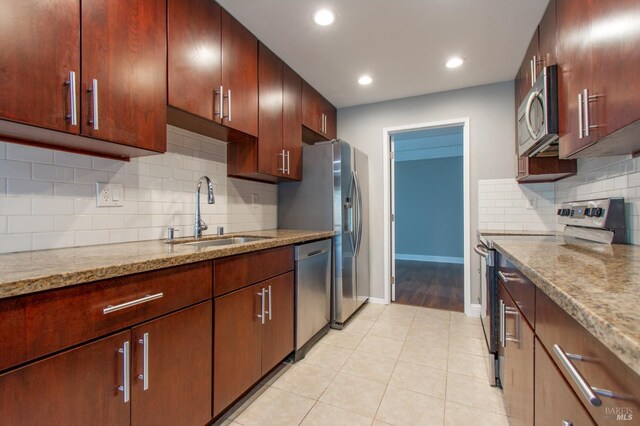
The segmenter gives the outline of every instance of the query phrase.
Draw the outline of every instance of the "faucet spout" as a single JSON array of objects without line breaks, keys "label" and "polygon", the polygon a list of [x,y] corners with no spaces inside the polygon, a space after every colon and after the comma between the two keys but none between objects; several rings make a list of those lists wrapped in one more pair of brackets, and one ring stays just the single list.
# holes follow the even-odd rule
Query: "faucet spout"
[{"label": "faucet spout", "polygon": [[202,236],[202,231],[209,229],[205,222],[201,219],[200,204],[200,191],[202,183],[206,181],[207,189],[207,200],[208,204],[215,204],[215,199],[213,189],[213,184],[210,178],[206,176],[202,176],[198,181],[196,190],[195,195],[195,209],[194,238],[197,239]]}]

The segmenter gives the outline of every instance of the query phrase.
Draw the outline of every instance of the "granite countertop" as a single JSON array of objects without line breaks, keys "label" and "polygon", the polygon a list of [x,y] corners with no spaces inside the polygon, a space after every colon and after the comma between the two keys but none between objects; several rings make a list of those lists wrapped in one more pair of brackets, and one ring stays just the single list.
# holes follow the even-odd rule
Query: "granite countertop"
[{"label": "granite countertop", "polygon": [[[258,236],[267,238],[254,242],[222,246],[198,247],[181,244],[173,244],[160,240],[59,249],[4,254],[0,254],[0,299],[126,275],[233,255],[324,238],[332,237],[335,233],[331,231],[269,230],[224,235],[222,238],[234,236]],[[176,242],[192,242],[194,238],[175,239]],[[219,238],[214,236],[205,236],[200,240],[207,240]]]},{"label": "granite countertop", "polygon": [[511,240],[501,238],[493,241],[495,247],[538,287],[638,374],[640,374],[640,283],[640,247],[631,245],[575,244],[568,244],[562,241]]}]

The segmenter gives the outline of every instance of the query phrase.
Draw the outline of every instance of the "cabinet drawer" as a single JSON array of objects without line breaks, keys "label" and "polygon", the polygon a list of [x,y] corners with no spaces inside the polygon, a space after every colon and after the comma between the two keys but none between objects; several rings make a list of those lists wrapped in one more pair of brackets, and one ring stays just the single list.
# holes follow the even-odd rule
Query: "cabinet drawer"
[{"label": "cabinet drawer", "polygon": [[[640,393],[640,377],[559,306],[541,291],[537,289],[536,321],[537,325],[536,332],[540,340],[558,368],[595,421],[599,424],[615,424],[619,414],[632,414],[635,418],[640,412],[640,404],[638,400]],[[556,344],[566,353],[584,356],[583,360],[569,359],[590,386],[612,391],[621,397],[598,396],[601,401],[601,406],[594,406],[587,399],[553,348]]]},{"label": "cabinet drawer", "polygon": [[294,258],[293,245],[282,247],[224,258],[214,261],[214,296],[219,296],[249,285],[259,282],[284,273],[294,269]]},{"label": "cabinet drawer", "polygon": [[[210,298],[212,293],[211,278],[211,261],[126,276],[73,287],[25,296],[0,302],[0,370],[118,330]],[[104,313],[105,308],[118,306],[133,301],[140,301],[141,303]],[[163,296],[145,302],[143,298],[160,294]]]},{"label": "cabinet drawer", "polygon": [[532,328],[535,329],[535,298],[536,288],[534,284],[526,277],[512,264],[504,256],[500,256],[499,269],[499,279],[503,284],[508,292],[523,315]]}]

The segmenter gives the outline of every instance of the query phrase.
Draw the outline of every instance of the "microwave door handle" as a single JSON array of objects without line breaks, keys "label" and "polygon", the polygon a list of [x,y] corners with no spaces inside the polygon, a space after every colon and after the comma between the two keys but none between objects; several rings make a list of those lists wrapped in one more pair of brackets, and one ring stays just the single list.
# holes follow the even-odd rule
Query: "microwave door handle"
[{"label": "microwave door handle", "polygon": [[542,101],[540,93],[534,90],[530,95],[526,105],[525,114],[525,121],[527,129],[532,139],[537,140],[538,138],[532,125],[531,120],[532,105],[534,101],[539,97]]}]

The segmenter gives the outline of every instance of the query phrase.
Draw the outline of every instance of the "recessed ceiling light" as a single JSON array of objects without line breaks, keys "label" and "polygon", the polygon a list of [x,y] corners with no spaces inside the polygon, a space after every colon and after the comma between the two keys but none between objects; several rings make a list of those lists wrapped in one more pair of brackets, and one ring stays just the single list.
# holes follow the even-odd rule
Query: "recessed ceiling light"
[{"label": "recessed ceiling light", "polygon": [[313,16],[315,23],[321,26],[327,26],[332,24],[335,20],[335,14],[332,10],[328,9],[320,9],[315,11]]},{"label": "recessed ceiling light", "polygon": [[459,67],[464,63],[465,59],[460,57],[451,57],[446,63],[446,67],[449,68],[455,68]]},{"label": "recessed ceiling light", "polygon": [[368,85],[372,83],[372,79],[371,77],[367,75],[363,75],[358,79],[358,83],[361,85]]}]

